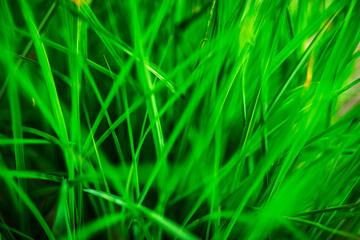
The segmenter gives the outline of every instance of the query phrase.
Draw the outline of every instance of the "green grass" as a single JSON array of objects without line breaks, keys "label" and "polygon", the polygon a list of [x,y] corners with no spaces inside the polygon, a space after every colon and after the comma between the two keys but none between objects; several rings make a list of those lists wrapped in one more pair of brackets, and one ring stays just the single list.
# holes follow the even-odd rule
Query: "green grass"
[{"label": "green grass", "polygon": [[0,8],[0,239],[275,239],[360,239],[360,97],[360,0],[247,0],[231,1],[195,0],[138,1],[2,0]]}]

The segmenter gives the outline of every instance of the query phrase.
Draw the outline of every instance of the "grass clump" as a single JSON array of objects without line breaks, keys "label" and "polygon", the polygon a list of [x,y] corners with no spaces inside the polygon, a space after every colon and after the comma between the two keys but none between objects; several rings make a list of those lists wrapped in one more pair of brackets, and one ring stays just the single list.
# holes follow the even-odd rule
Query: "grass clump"
[{"label": "grass clump", "polygon": [[0,2],[1,62],[0,102],[2,107],[0,117],[0,239],[346,239],[360,239],[360,196],[359,192],[360,122],[359,87],[360,67],[360,0],[329,0],[233,1],[130,1],[5,0]]}]

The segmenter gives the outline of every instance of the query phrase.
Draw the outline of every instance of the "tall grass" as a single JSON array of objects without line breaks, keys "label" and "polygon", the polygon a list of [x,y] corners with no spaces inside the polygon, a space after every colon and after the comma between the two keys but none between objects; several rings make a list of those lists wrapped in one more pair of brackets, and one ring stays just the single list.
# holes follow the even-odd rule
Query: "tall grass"
[{"label": "tall grass", "polygon": [[202,0],[130,1],[2,0],[0,4],[0,73],[0,239],[315,239],[360,239],[360,107],[359,103],[360,61],[360,1],[356,0],[254,0],[224,1]]}]

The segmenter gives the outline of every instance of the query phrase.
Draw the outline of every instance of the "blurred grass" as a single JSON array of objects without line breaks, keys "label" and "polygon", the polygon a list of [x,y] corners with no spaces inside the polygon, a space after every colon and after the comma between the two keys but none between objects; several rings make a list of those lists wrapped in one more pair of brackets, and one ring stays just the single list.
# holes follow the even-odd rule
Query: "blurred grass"
[{"label": "blurred grass", "polygon": [[207,0],[130,1],[4,0],[0,2],[0,105],[0,235],[2,239],[360,239],[360,167],[359,163],[360,151],[359,59],[360,53],[360,0],[285,0],[275,1],[253,0],[228,2]]}]

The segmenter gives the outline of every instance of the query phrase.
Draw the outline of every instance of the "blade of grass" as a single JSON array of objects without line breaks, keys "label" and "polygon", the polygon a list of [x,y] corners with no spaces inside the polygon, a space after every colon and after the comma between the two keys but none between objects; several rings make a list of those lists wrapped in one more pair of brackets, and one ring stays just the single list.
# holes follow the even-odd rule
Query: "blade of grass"
[{"label": "blade of grass", "polygon": [[352,239],[356,239],[356,240],[360,239],[360,237],[357,235],[340,230],[334,229],[312,221],[298,218],[290,217],[283,217],[287,219],[295,222],[304,224],[321,229],[337,235],[348,238]]},{"label": "blade of grass", "polygon": [[99,191],[91,189],[84,189],[85,192],[114,203],[121,206],[129,209],[129,210],[137,212],[143,214],[152,221],[156,223],[175,237],[182,239],[199,239],[191,233],[180,227],[174,222],[155,212],[139,204],[130,203],[125,201],[119,197]]},{"label": "blade of grass", "polygon": [[[20,197],[20,198],[30,211],[35,217],[43,229],[45,233],[50,240],[55,240],[55,238],[51,230],[39,210],[28,195],[24,192],[24,190],[17,185],[13,179],[8,177],[3,178],[8,186],[12,188],[17,192]],[[6,166],[2,166],[3,169]]]}]

